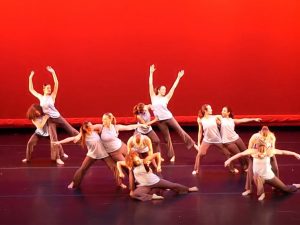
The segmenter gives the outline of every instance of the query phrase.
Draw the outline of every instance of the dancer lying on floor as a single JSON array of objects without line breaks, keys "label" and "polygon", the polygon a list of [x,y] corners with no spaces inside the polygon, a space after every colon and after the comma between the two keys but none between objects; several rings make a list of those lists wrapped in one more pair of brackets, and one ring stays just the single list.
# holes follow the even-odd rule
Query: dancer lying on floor
[{"label": "dancer lying on floor", "polygon": [[[273,148],[267,148],[266,143],[262,140],[258,139],[256,143],[258,149],[248,149],[243,152],[237,154],[225,161],[224,165],[227,166],[231,163],[231,161],[243,156],[251,155],[253,158],[253,179],[255,184],[257,188],[257,195],[259,196],[258,200],[262,201],[265,197],[264,186],[264,182],[284,192],[289,193],[295,192],[299,187],[300,189],[300,184],[286,185],[275,175],[271,168],[270,159],[273,155],[290,155],[294,156],[298,159],[300,159],[300,155],[294,152],[285,150],[281,150]],[[247,193],[250,194],[251,192]]]},{"label": "dancer lying on floor", "polygon": [[151,171],[149,164],[153,159],[157,159],[157,170],[161,172],[161,158],[160,153],[155,153],[143,159],[139,157],[137,152],[131,151],[126,157],[125,162],[120,160],[117,164],[120,176],[124,178],[124,174],[122,173],[121,166],[124,166],[128,168],[130,172],[129,175],[130,193],[130,197],[137,199],[142,201],[163,199],[162,192],[167,189],[174,191],[177,193],[181,194],[198,191],[198,187],[189,187],[176,183],[171,182],[160,178]]}]

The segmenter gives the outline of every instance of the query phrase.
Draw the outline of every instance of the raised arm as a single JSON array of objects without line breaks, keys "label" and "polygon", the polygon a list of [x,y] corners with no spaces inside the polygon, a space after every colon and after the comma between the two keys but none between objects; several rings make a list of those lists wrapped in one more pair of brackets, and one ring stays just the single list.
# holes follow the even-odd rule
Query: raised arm
[{"label": "raised arm", "polygon": [[32,122],[38,129],[42,129],[47,121],[49,117],[49,115],[45,115],[42,117],[42,121],[32,120]]},{"label": "raised arm", "polygon": [[273,153],[275,154],[282,155],[290,155],[296,157],[299,161],[300,157],[300,154],[297,153],[292,151],[284,150],[277,149],[273,149]]},{"label": "raised arm", "polygon": [[33,86],[33,81],[34,71],[31,71],[29,78],[29,90],[32,95],[39,99],[43,96],[42,95],[35,91],[34,87]]},{"label": "raised arm", "polygon": [[58,89],[58,80],[56,74],[54,70],[51,66],[47,66],[46,68],[52,75],[54,82],[54,87],[52,92],[51,95],[53,99],[54,101],[57,95]]},{"label": "raised arm", "polygon": [[263,120],[260,118],[243,118],[239,119],[234,119],[235,124],[238,124],[250,122],[260,122]]},{"label": "raised arm", "polygon": [[184,73],[184,70],[182,70],[178,72],[178,75],[170,90],[166,96],[169,101],[172,97],[174,93],[175,89],[177,86],[179,82],[181,77],[183,77]]},{"label": "raised arm", "polygon": [[227,167],[231,162],[232,161],[239,158],[243,156],[245,156],[253,154],[253,149],[248,149],[235,155],[228,159],[224,162],[224,166]]},{"label": "raised arm", "polygon": [[155,95],[155,93],[153,83],[153,74],[156,69],[154,65],[154,64],[150,66],[149,82],[149,91],[150,97],[156,96]]}]

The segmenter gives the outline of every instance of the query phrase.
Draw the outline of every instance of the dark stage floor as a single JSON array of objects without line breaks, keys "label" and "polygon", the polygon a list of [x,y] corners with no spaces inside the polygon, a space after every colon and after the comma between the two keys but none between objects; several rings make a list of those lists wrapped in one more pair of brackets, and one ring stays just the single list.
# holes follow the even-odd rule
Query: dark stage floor
[{"label": "dark stage floor", "polygon": [[[20,161],[24,158],[26,143],[33,130],[2,130],[0,136],[0,224],[16,224],[53,225],[68,224],[72,225],[95,224],[184,224],[272,224],[300,224],[300,189],[296,194],[286,195],[275,193],[268,187],[266,199],[262,202],[257,201],[256,196],[241,197],[245,181],[245,174],[237,175],[230,174],[223,166],[224,158],[215,149],[211,149],[202,163],[200,176],[192,176],[192,171],[196,151],[186,150],[176,135],[172,133],[176,155],[176,164],[163,163],[163,174],[164,178],[190,186],[199,186],[200,192],[186,195],[175,196],[169,193],[164,200],[158,200],[150,202],[140,202],[130,199],[127,190],[116,189],[111,173],[101,161],[95,164],[88,172],[84,180],[80,191],[67,190],[67,186],[76,170],[84,157],[85,153],[79,146],[70,144],[64,146],[65,151],[70,157],[63,166],[57,166],[49,160],[50,155],[48,141],[43,139],[35,149],[32,163],[24,164]],[[277,137],[277,148],[300,152],[300,127],[292,128],[273,128]],[[291,156],[278,156],[281,178],[286,183],[300,183],[300,162]],[[246,144],[252,134],[260,128],[254,127],[239,127],[238,132]],[[185,128],[196,141],[197,132],[195,128]],[[132,134],[127,132],[120,135],[121,139],[125,141]],[[62,138],[66,136],[60,133],[58,137]]]}]

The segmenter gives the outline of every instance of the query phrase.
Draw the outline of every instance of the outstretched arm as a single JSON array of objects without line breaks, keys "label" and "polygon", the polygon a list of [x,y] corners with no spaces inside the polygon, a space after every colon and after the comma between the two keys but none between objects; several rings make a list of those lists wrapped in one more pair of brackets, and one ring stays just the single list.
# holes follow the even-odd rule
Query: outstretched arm
[{"label": "outstretched arm", "polygon": [[238,124],[250,122],[260,122],[263,120],[260,118],[244,118],[240,119],[234,119],[235,124]]},{"label": "outstretched arm", "polygon": [[245,156],[253,154],[253,150],[252,149],[248,149],[235,155],[228,159],[224,162],[224,166],[227,167],[231,162],[232,161],[239,158],[243,156]]},{"label": "outstretched arm", "polygon": [[49,115],[44,115],[41,122],[40,122],[36,120],[32,120],[32,122],[38,129],[42,129],[47,121],[49,117]]},{"label": "outstretched arm", "polygon": [[184,73],[184,70],[182,70],[178,72],[178,75],[173,85],[170,90],[166,96],[168,100],[169,101],[172,97],[174,93],[175,89],[177,86],[181,77],[183,77]]},{"label": "outstretched arm", "polygon": [[51,94],[51,95],[53,99],[54,101],[57,95],[58,89],[58,80],[56,74],[54,70],[51,66],[47,66],[46,68],[52,75],[54,82],[54,88]]},{"label": "outstretched arm", "polygon": [[56,145],[57,145],[66,143],[74,141],[72,142],[76,143],[79,139],[80,141],[81,135],[81,133],[78,134],[78,135],[71,137],[66,138],[60,141],[51,142]]},{"label": "outstretched arm", "polygon": [[297,153],[292,151],[285,150],[273,149],[273,153],[275,154],[282,155],[290,155],[296,157],[299,161],[300,157],[300,154]]},{"label": "outstretched arm", "polygon": [[135,124],[127,125],[123,125],[117,124],[119,125],[116,125],[117,130],[120,131],[124,131],[133,130],[139,127],[147,127],[147,125],[143,124]]},{"label": "outstretched arm", "polygon": [[149,82],[149,91],[150,97],[155,96],[155,93],[153,83],[153,74],[156,69],[154,65],[154,64],[150,66]]},{"label": "outstretched arm", "polygon": [[29,89],[30,93],[36,97],[36,98],[40,99],[42,96],[42,95],[35,91],[35,90],[33,86],[33,81],[34,71],[31,71],[29,78]]}]

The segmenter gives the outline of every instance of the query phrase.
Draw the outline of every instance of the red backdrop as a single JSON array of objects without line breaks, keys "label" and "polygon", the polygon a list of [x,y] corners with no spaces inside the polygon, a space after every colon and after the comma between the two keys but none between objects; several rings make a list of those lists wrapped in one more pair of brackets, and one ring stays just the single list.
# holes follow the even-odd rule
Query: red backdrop
[{"label": "red backdrop", "polygon": [[300,1],[253,0],[249,1],[233,0],[155,1],[123,1],[119,0],[105,1],[94,0],[86,1],[39,1],[2,0],[0,8],[0,66],[1,70],[0,99],[1,105],[0,118],[24,118],[28,105],[38,101],[28,92],[28,77],[31,69],[35,71],[34,83],[37,91],[42,91],[41,85],[45,82],[52,82],[50,74],[44,69],[49,64],[56,70],[60,84],[56,106],[65,117],[89,117],[98,116],[109,110],[118,116],[131,116],[132,106],[139,102],[149,102],[148,89],[148,81],[149,65],[154,63],[157,68],[154,79],[155,84],[164,84],[169,88],[177,76],[178,70],[185,69],[185,74],[175,92],[169,106],[174,115],[195,115],[202,103],[210,103],[217,113],[223,105],[231,105],[236,114],[300,114],[299,88],[300,65],[299,61],[300,49]]}]

